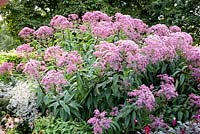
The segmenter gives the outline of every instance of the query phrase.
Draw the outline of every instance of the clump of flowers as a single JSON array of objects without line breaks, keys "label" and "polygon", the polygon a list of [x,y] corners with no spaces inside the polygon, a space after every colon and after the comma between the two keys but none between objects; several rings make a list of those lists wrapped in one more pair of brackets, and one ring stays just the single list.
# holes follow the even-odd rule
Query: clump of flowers
[{"label": "clump of flowers", "polygon": [[47,72],[47,73],[43,78],[41,82],[41,85],[42,83],[45,87],[46,93],[51,87],[56,88],[57,93],[58,92],[61,92],[62,90],[62,86],[67,84],[67,81],[64,77],[64,76],[63,72],[54,70],[51,70]]},{"label": "clump of flowers", "polygon": [[23,71],[24,72],[28,74],[30,75],[28,76],[30,76],[37,79],[39,78],[39,69],[41,64],[40,61],[35,60],[31,60],[25,64]]},{"label": "clump of flowers", "polygon": [[21,45],[16,48],[16,52],[19,53],[23,53],[32,52],[33,48],[34,47],[32,47],[28,44],[23,44]]},{"label": "clump of flowers", "polygon": [[168,36],[170,34],[170,30],[169,29],[166,25],[162,24],[157,24],[153,26],[148,29],[148,32],[154,34],[158,35],[159,36]]},{"label": "clump of flowers", "polygon": [[119,113],[118,107],[113,107],[111,112],[110,113],[111,116],[117,116]]},{"label": "clump of flowers", "polygon": [[181,32],[181,28],[175,25],[174,26],[170,26],[169,29],[170,31],[175,33],[176,32]]},{"label": "clump of flowers", "polygon": [[53,29],[50,27],[46,26],[42,26],[33,33],[35,34],[37,38],[41,39],[45,39],[53,35]]},{"label": "clump of flowers", "polygon": [[94,115],[95,113],[94,117],[91,118],[87,121],[88,123],[93,125],[93,130],[94,134],[101,134],[103,133],[103,129],[107,129],[106,130],[110,128],[110,123],[113,121],[110,119],[105,117],[106,113],[105,111],[104,111],[100,113],[101,112],[97,109],[95,110],[94,111]]},{"label": "clump of flowers", "polygon": [[62,53],[65,52],[59,47],[61,46],[53,46],[48,48],[47,48],[44,53],[44,60],[47,61],[56,60],[56,61],[60,59],[62,57]]},{"label": "clump of flowers", "polygon": [[22,38],[24,39],[28,39],[32,36],[34,35],[35,30],[28,27],[24,27],[19,33],[18,35]]},{"label": "clump of flowers", "polygon": [[67,73],[71,73],[76,71],[78,70],[78,66],[82,64],[83,62],[83,61],[80,54],[79,55],[77,51],[72,51],[70,52],[63,52],[61,57],[57,60],[57,66],[61,66],[66,67],[66,69]]},{"label": "clump of flowers", "polygon": [[51,20],[50,25],[51,26],[56,29],[59,29],[63,30],[67,28],[72,28],[73,27],[73,23],[69,21],[68,20],[66,17],[59,15],[54,16]]},{"label": "clump of flowers", "polygon": [[9,62],[5,62],[1,64],[0,69],[0,74],[8,73],[14,69],[14,63]]},{"label": "clump of flowers", "polygon": [[164,122],[163,117],[164,116],[156,117],[152,115],[150,115],[150,119],[152,120],[152,124],[151,122],[150,127],[154,129],[159,128],[168,128],[169,126]]},{"label": "clump of flowers", "polygon": [[190,101],[194,106],[199,107],[200,107],[200,96],[196,95],[192,93],[192,94],[189,95]]},{"label": "clump of flowers", "polygon": [[169,76],[166,74],[161,74],[157,76],[162,80],[161,83],[160,88],[161,88],[157,93],[156,91],[156,95],[160,96],[162,93],[166,98],[168,100],[169,100],[176,97],[177,95],[178,97],[178,92],[177,94],[176,89],[174,85],[174,78]]},{"label": "clump of flowers", "polygon": [[94,23],[98,22],[103,21],[111,22],[112,20],[113,19],[106,14],[100,11],[94,11],[92,12],[86,12],[82,17],[83,22],[86,22],[91,24]]},{"label": "clump of flowers", "polygon": [[155,98],[152,92],[150,91],[154,88],[152,84],[150,87],[148,87],[145,85],[141,85],[139,88],[139,90],[133,90],[135,91],[128,92],[128,96],[132,98],[135,97],[137,97],[136,104],[139,108],[143,108],[144,107],[151,111],[152,111],[155,106]]},{"label": "clump of flowers", "polygon": [[122,30],[129,38],[130,39],[134,40],[135,41],[139,40],[145,32],[147,32],[148,27],[143,21],[139,19],[135,19],[128,15],[124,15],[120,13],[116,13],[115,16],[115,21],[116,19],[115,24],[117,28],[118,26],[119,30],[122,29]]}]

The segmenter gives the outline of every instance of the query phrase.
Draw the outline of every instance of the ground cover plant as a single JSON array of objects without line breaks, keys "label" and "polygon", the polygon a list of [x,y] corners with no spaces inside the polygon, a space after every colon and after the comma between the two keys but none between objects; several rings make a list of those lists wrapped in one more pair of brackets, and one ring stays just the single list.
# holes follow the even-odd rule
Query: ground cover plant
[{"label": "ground cover plant", "polygon": [[[53,131],[60,133],[72,133],[72,131],[77,131],[77,133],[93,133],[98,134],[127,133],[145,133],[147,134],[160,132],[165,133],[198,133],[199,129],[200,101],[200,48],[197,46],[193,46],[193,40],[190,34],[184,32],[177,26],[172,26],[168,27],[163,24],[157,24],[150,27],[141,20],[130,16],[117,13],[113,16],[109,16],[103,12],[97,11],[87,12],[80,18],[75,14],[71,14],[66,17],[59,15],[54,16],[51,20],[48,26],[42,26],[37,29],[32,29],[26,26],[19,32],[19,36],[24,40],[24,44],[17,47],[15,52],[21,63],[9,61],[3,62],[0,67],[0,74],[7,77],[1,77],[1,81],[15,81],[15,87],[11,94],[15,95],[10,99],[10,103],[7,108],[7,112],[12,116],[5,117],[2,121],[0,129],[3,133],[23,133],[32,130],[33,133],[50,133]],[[13,117],[22,119],[21,127],[16,126]],[[30,112],[34,106],[34,120]],[[24,100],[24,104],[18,103],[20,99]],[[13,106],[18,108],[13,111]],[[77,125],[82,127],[76,129]],[[188,127],[192,125],[195,129]],[[62,127],[69,124],[69,127]],[[22,96],[25,91],[26,95]],[[27,109],[26,113],[23,109]]]}]

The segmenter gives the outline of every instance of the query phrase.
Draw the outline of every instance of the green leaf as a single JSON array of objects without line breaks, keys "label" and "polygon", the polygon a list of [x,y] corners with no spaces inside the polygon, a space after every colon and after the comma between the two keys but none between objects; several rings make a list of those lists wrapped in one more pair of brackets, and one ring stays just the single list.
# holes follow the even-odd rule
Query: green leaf
[{"label": "green leaf", "polygon": [[178,113],[178,120],[181,121],[183,116],[183,114],[180,110]]},{"label": "green leaf", "polygon": [[69,116],[71,116],[70,109],[65,103],[64,101],[60,101],[61,106],[62,106],[65,111],[66,112],[67,112]]},{"label": "green leaf", "polygon": [[185,75],[183,74],[181,74],[180,77],[180,87],[182,85],[185,79]]}]

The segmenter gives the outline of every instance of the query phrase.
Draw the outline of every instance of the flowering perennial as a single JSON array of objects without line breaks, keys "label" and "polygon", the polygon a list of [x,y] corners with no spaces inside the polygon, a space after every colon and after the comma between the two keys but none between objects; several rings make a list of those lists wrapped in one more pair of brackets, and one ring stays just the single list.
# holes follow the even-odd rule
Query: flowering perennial
[{"label": "flowering perennial", "polygon": [[41,64],[40,61],[34,60],[30,60],[29,62],[25,64],[23,72],[27,73],[28,75],[29,73],[29,77],[30,76],[37,79],[39,78],[39,69]]},{"label": "flowering perennial", "polygon": [[24,39],[28,39],[30,37],[34,34],[35,30],[28,27],[24,27],[19,33],[18,35],[22,38]]},{"label": "flowering perennial", "polygon": [[56,88],[57,93],[58,92],[61,92],[62,90],[62,86],[67,84],[67,81],[65,80],[63,72],[54,70],[51,70],[47,72],[47,73],[43,78],[41,82],[41,85],[42,83],[45,87],[45,90],[48,91],[51,87]]},{"label": "flowering perennial", "polygon": [[58,29],[62,29],[63,30],[67,28],[72,28],[73,27],[73,23],[69,21],[68,20],[66,17],[59,15],[54,16],[51,20],[50,24],[53,28]]},{"label": "flowering perennial", "polygon": [[19,53],[25,53],[32,52],[33,48],[34,47],[32,47],[28,44],[23,44],[21,45],[16,48],[16,52]]},{"label": "flowering perennial", "polygon": [[139,88],[139,90],[135,90],[130,92],[128,92],[128,96],[132,98],[135,97],[137,97],[136,103],[139,108],[143,108],[144,107],[151,111],[152,111],[155,106],[155,98],[151,91],[152,88],[153,90],[153,86],[152,85],[149,87],[148,87],[145,85],[141,85]]},{"label": "flowering perennial", "polygon": [[163,117],[164,116],[156,117],[152,115],[150,115],[150,118],[152,121],[151,125],[150,123],[151,128],[155,128],[153,129],[160,128],[165,128],[170,127],[164,122]]},{"label": "flowering perennial", "polygon": [[200,96],[196,95],[192,93],[192,94],[189,95],[190,101],[191,103],[197,107],[200,107]]},{"label": "flowering perennial", "polygon": [[14,68],[14,64],[10,62],[5,62],[1,64],[0,67],[0,74],[8,73],[9,72],[13,70]]},{"label": "flowering perennial", "polygon": [[46,26],[42,26],[33,33],[35,34],[37,38],[41,39],[45,39],[53,35],[53,29],[50,27]]},{"label": "flowering perennial", "polygon": [[100,112],[97,108],[95,111],[94,109],[94,115],[95,113],[94,117],[91,118],[87,121],[88,123],[93,125],[93,130],[94,134],[101,134],[103,133],[103,129],[109,129],[110,127],[110,123],[113,121],[110,119],[105,117],[106,113],[104,110],[101,114]]},{"label": "flowering perennial", "polygon": [[161,82],[161,86],[160,84],[161,89],[156,93],[158,96],[162,94],[166,97],[167,100],[171,100],[169,99],[174,98],[179,95],[177,94],[176,89],[174,85],[174,78],[172,77],[170,77],[166,74],[161,74],[157,76],[162,80]]}]

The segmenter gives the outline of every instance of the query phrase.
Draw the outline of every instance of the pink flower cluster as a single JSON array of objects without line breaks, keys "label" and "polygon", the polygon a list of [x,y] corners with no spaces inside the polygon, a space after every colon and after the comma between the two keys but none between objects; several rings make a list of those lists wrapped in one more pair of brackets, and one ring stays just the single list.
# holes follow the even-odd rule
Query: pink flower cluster
[{"label": "pink flower cluster", "polygon": [[176,97],[177,95],[178,97],[177,91],[176,93],[176,89],[174,85],[174,78],[169,76],[166,74],[161,74],[157,76],[162,80],[161,83],[160,88],[161,88],[157,93],[156,91],[156,95],[160,96],[162,94],[165,96],[167,100],[169,100]]},{"label": "pink flower cluster", "polygon": [[66,85],[67,83],[66,78],[65,80],[63,72],[54,70],[51,70],[47,72],[47,73],[43,78],[41,82],[41,85],[42,83],[45,87],[46,91],[48,91],[51,87],[56,88],[57,93],[58,92],[61,92],[62,90],[62,86]]},{"label": "pink flower cluster", "polygon": [[104,38],[108,37],[112,35],[114,35],[116,30],[113,22],[102,21],[93,25],[92,26],[92,32],[94,36]]},{"label": "pink flower cluster", "polygon": [[128,96],[132,98],[135,97],[137,97],[136,103],[139,108],[143,108],[144,107],[151,111],[152,111],[155,106],[155,98],[151,91],[154,87],[152,85],[149,87],[148,87],[145,85],[141,85],[139,88],[139,90],[135,90],[130,92],[128,92]]},{"label": "pink flower cluster", "polygon": [[199,108],[200,106],[200,96],[196,95],[192,93],[192,94],[189,95],[190,101],[193,105]]},{"label": "pink flower cluster", "polygon": [[54,46],[50,47],[45,50],[45,54],[44,57],[45,61],[48,61],[55,60],[57,66],[61,66],[66,67],[66,69],[67,73],[71,73],[77,71],[78,69],[78,65],[82,64],[83,61],[82,60],[80,54],[79,55],[77,51],[68,52],[64,52],[64,50],[59,47],[61,46]]},{"label": "pink flower cluster", "polygon": [[67,73],[72,73],[78,70],[78,66],[82,64],[83,62],[83,61],[80,55],[77,51],[73,51],[69,52],[65,52],[63,53],[61,58],[58,60],[57,61],[57,66],[63,66],[65,67],[66,65],[66,69]]},{"label": "pink flower cluster", "polygon": [[26,63],[24,67],[23,72],[28,74],[29,76],[34,78],[37,79],[39,78],[39,70],[41,65],[40,61],[34,60],[30,60],[30,61]]},{"label": "pink flower cluster", "polygon": [[121,56],[121,50],[117,46],[112,43],[105,42],[101,42],[100,45],[96,45],[95,47],[96,51],[95,50],[94,54],[98,59],[99,57],[99,62],[94,66],[100,66],[102,70],[105,70],[107,65],[110,65],[111,68],[115,70],[121,70],[122,68],[122,64],[121,64],[123,60]]},{"label": "pink flower cluster", "polygon": [[101,114],[100,112],[97,108],[95,111],[94,109],[94,115],[95,113],[94,117],[91,118],[86,122],[93,125],[93,130],[94,134],[103,134],[103,129],[107,129],[106,130],[110,128],[110,123],[113,121],[110,119],[105,117],[106,113],[104,110]]},{"label": "pink flower cluster", "polygon": [[22,38],[24,39],[28,39],[33,35],[34,35],[35,30],[28,27],[24,27],[19,33],[18,35]]},{"label": "pink flower cluster", "polygon": [[[69,21],[68,20],[66,17],[59,15],[57,15],[53,17],[50,22],[50,26],[51,26],[56,29],[60,29],[63,30],[67,28],[72,28],[73,27],[73,23]],[[74,18],[76,16],[70,16]]]},{"label": "pink flower cluster", "polygon": [[116,13],[115,16],[116,21],[115,22],[116,27],[117,27],[123,31],[129,38],[135,41],[141,38],[141,35],[145,33],[146,32],[148,27],[143,21],[139,19],[135,19],[128,15],[124,15],[120,13]]},{"label": "pink flower cluster", "polygon": [[70,21],[77,20],[79,18],[77,14],[69,14],[68,17],[69,22]]},{"label": "pink flower cluster", "polygon": [[168,36],[170,34],[170,30],[169,29],[166,25],[162,24],[157,24],[153,26],[148,29],[148,32],[159,36]]},{"label": "pink flower cluster", "polygon": [[21,45],[16,48],[16,52],[19,53],[25,53],[32,52],[33,48],[34,47],[32,47],[28,44],[23,44]]},{"label": "pink flower cluster", "polygon": [[1,64],[0,67],[0,74],[8,73],[9,72],[13,70],[14,68],[14,63],[9,62],[5,62]]},{"label": "pink flower cluster", "polygon": [[150,119],[152,120],[152,124],[151,122],[150,127],[154,129],[159,128],[168,128],[169,126],[164,122],[163,117],[164,116],[156,117],[152,115],[150,115]]},{"label": "pink flower cluster", "polygon": [[111,116],[117,116],[119,113],[118,107],[113,107],[111,112],[110,113]]},{"label": "pink flower cluster", "polygon": [[64,51],[64,50],[59,47],[61,46],[53,46],[48,48],[47,48],[44,53],[44,60],[47,61],[56,60],[56,61],[60,59],[61,58]]},{"label": "pink flower cluster", "polygon": [[35,34],[37,38],[41,39],[45,39],[53,35],[54,30],[50,27],[46,26],[42,26],[33,33]]},{"label": "pink flower cluster", "polygon": [[86,12],[82,17],[83,22],[86,22],[91,24],[94,23],[98,22],[103,21],[111,22],[112,21],[112,17],[110,17],[106,14],[101,12],[102,11],[95,11],[91,12]]}]

